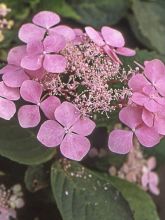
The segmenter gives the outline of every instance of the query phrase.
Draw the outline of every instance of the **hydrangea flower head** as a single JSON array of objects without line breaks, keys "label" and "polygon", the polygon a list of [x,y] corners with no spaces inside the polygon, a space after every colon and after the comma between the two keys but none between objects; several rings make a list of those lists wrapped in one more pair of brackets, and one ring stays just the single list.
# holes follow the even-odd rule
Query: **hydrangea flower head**
[{"label": "hydrangea flower head", "polygon": [[59,144],[61,152],[65,157],[75,160],[80,160],[86,155],[90,148],[90,142],[86,136],[90,135],[95,127],[95,122],[91,119],[103,114],[108,118],[110,113],[123,105],[130,95],[130,89],[124,86],[117,90],[110,85],[115,81],[121,84],[127,79],[127,73],[121,68],[120,61],[116,54],[122,54],[128,56],[134,55],[135,51],[124,47],[125,41],[121,33],[118,31],[109,27],[103,27],[100,33],[89,27],[86,28],[86,32],[80,29],[68,27],[68,26],[59,24],[60,18],[55,12],[43,11],[38,13],[33,17],[32,22],[22,25],[19,31],[19,38],[26,44],[12,48],[7,57],[8,64],[0,70],[3,80],[0,85],[0,117],[8,120],[16,113],[16,107],[14,102],[21,97],[21,102],[22,106],[18,108],[18,120],[21,127],[26,128],[31,128],[40,126],[37,138],[45,147],[57,147]]}]

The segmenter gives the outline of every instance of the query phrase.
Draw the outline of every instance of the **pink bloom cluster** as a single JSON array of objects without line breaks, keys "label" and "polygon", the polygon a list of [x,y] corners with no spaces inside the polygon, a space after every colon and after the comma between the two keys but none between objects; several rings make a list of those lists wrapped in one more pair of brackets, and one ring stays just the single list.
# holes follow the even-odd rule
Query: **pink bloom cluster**
[{"label": "pink bloom cluster", "polygon": [[160,191],[158,187],[159,182],[159,178],[157,173],[154,171],[153,171],[156,167],[156,161],[154,157],[150,157],[147,161],[147,163],[145,167],[143,169],[143,174],[141,180],[142,186],[144,189],[145,190],[149,189],[150,192],[156,195],[159,195],[160,193]]},{"label": "pink bloom cluster", "polygon": [[153,194],[158,195],[160,192],[158,185],[159,183],[159,177],[157,173],[153,170],[156,168],[156,158],[154,157],[150,157],[146,159],[144,156],[139,143],[136,138],[136,140],[134,140],[134,148],[131,148],[130,152],[129,152],[126,160],[121,167],[117,167],[113,166],[110,167],[109,170],[110,175],[115,176],[117,176],[130,182],[138,184],[142,189],[146,191],[150,191]]},{"label": "pink bloom cluster", "polygon": [[133,135],[135,135],[138,140],[143,146],[148,147],[152,147],[158,144],[163,136],[165,135],[165,110],[164,112],[165,104],[165,89],[164,85],[165,79],[165,65],[159,60],[155,59],[150,61],[146,61],[144,64],[144,68],[142,72],[134,75],[131,77],[128,83],[129,88],[132,90],[132,95],[129,100],[128,106],[122,109],[119,114],[120,121],[132,130],[122,130],[118,129],[111,132],[109,136],[109,140],[108,144],[111,151],[122,154],[125,154],[129,152],[133,146]]},{"label": "pink bloom cluster", "polygon": [[[43,116],[46,121],[40,126],[37,137],[40,142],[47,147],[55,147],[59,145],[62,154],[66,157],[75,160],[80,160],[86,155],[90,148],[90,143],[86,136],[90,135],[95,127],[95,123],[88,116],[92,117],[92,113],[97,112],[108,112],[115,109],[115,106],[111,106],[111,101],[114,101],[115,94],[113,89],[109,89],[109,81],[118,74],[121,62],[116,54],[128,56],[134,55],[135,51],[124,47],[125,42],[121,33],[114,29],[107,27],[103,27],[100,33],[89,27],[85,27],[86,33],[78,29],[73,29],[65,25],[59,24],[61,18],[55,13],[47,11],[43,11],[38,13],[33,17],[32,22],[22,25],[18,33],[19,39],[25,44],[12,48],[9,52],[7,59],[8,64],[0,70],[2,80],[0,83],[0,117],[9,120],[13,117],[16,112],[16,106],[14,102],[20,99],[26,103],[18,109],[18,120],[21,127],[26,128],[30,128],[38,126]],[[122,92],[122,96],[127,93],[127,91]],[[117,93],[116,97],[121,97]]]}]

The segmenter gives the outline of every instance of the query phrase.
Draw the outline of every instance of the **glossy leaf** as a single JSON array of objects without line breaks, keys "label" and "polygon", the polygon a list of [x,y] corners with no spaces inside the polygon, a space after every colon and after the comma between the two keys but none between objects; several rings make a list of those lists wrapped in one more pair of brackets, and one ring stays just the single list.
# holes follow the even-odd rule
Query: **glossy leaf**
[{"label": "glossy leaf", "polygon": [[92,220],[90,219],[98,220],[102,219],[107,220],[113,219],[114,220],[133,220],[131,211],[127,203],[120,193],[111,184],[110,180],[106,180],[82,166],[82,165],[75,162],[71,162],[67,160],[61,160],[60,162],[56,162],[52,167],[51,172],[51,185],[54,196],[59,210],[62,216],[63,220]]},{"label": "glossy leaf", "polygon": [[122,194],[129,204],[131,209],[134,216],[134,220],[159,220],[155,205],[150,196],[136,185],[116,177],[112,177],[110,178],[113,184]]},{"label": "glossy leaf", "polygon": [[55,153],[55,149],[48,149],[42,145],[38,142],[36,136],[32,130],[28,129],[24,129],[19,126],[18,122],[14,120],[10,121],[6,121],[1,119],[0,122],[0,155],[1,155],[19,163],[30,165],[39,164],[45,162],[49,160],[53,157]]}]

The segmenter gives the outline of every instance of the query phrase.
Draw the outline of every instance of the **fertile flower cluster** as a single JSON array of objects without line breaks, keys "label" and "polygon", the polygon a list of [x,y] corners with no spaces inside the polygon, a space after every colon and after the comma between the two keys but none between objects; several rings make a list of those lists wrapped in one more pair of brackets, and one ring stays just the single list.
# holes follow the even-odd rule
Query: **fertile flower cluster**
[{"label": "fertile flower cluster", "polygon": [[59,24],[61,18],[55,13],[47,11],[42,11],[35,15],[32,20],[33,23],[28,23],[21,26],[18,36],[25,44],[14,48],[10,50],[7,58],[8,64],[0,70],[2,77],[0,84],[0,117],[9,120],[13,117],[16,111],[16,107],[14,101],[21,99],[27,103],[18,109],[18,120],[22,128],[30,128],[38,126],[42,117],[46,118],[45,122],[41,125],[38,133],[37,138],[41,143],[47,147],[55,147],[59,145],[62,154],[66,157],[75,160],[80,160],[86,155],[90,148],[90,143],[86,136],[90,135],[95,127],[95,123],[90,119],[94,113],[107,114],[121,105],[122,102],[130,96],[130,88],[117,89],[113,89],[112,81],[124,82],[126,74],[121,75],[121,62],[117,54],[128,56],[134,55],[135,51],[125,47],[125,40],[120,32],[109,27],[103,27],[99,32],[90,27],[86,27],[84,32],[79,29],[73,29],[67,26]]},{"label": "fertile flower cluster", "polygon": [[131,77],[128,83],[129,88],[132,90],[132,95],[129,100],[128,105],[122,109],[119,114],[120,121],[132,130],[125,130],[117,129],[111,132],[109,138],[109,147],[111,151],[122,154],[125,154],[129,152],[133,146],[133,136],[135,135],[138,140],[143,146],[148,147],[152,147],[159,143],[161,139],[165,134],[165,110],[164,112],[165,104],[165,89],[164,85],[165,79],[165,66],[160,60],[154,59],[153,61],[145,61],[143,71],[136,74]]},{"label": "fertile flower cluster", "polygon": [[23,195],[22,188],[20,184],[17,184],[15,185],[9,189],[5,189],[7,188],[3,185],[0,185],[0,220],[5,220],[16,219],[16,209],[19,209],[23,207],[24,205]]},{"label": "fertile flower cluster", "polygon": [[11,28],[13,25],[14,24],[12,20],[7,20],[6,18],[7,14],[12,10],[10,8],[6,8],[8,7],[3,3],[1,3],[0,6],[0,42],[4,40],[4,33],[3,35],[4,30],[8,29],[12,29]]},{"label": "fertile flower cluster", "polygon": [[156,161],[155,157],[150,157],[147,159],[145,159],[140,148],[140,143],[136,140],[134,140],[134,148],[132,148],[128,154],[127,160],[126,160],[122,166],[118,169],[114,166],[110,166],[109,171],[110,175],[114,176],[118,176],[118,177],[134,183],[138,184],[143,190],[148,191],[156,195],[159,195],[160,191],[158,187],[159,182],[159,178],[157,172],[153,171],[156,167]]}]

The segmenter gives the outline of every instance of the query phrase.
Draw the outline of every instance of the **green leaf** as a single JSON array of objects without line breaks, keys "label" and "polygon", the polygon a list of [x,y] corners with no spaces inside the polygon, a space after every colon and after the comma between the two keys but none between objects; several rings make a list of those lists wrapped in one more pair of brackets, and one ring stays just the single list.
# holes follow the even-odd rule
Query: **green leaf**
[{"label": "green leaf", "polygon": [[150,45],[152,45],[151,49],[154,49],[163,54],[165,54],[165,5],[165,1],[161,0],[153,1],[147,1],[133,0],[132,9],[134,13],[136,21],[137,21],[139,29],[140,30],[142,35],[148,40]]},{"label": "green leaf", "polygon": [[128,202],[132,211],[134,214],[134,220],[159,220],[155,205],[152,200],[150,196],[136,185],[116,177],[112,177],[110,178],[114,186],[121,192],[124,197]]},{"label": "green leaf", "polygon": [[60,14],[61,15],[65,17],[66,17],[78,20],[80,19],[80,17],[74,9],[64,0],[51,0],[47,1],[43,0],[40,0],[40,2],[39,6],[40,10],[50,10]]},{"label": "green leaf", "polygon": [[94,1],[88,0],[79,0],[79,2],[76,1],[78,0],[69,0],[69,2],[81,17],[81,20],[80,20],[83,24],[90,25],[91,25],[98,28],[102,26],[103,25],[112,25],[117,23],[126,13],[128,9],[129,5],[129,1],[127,0],[100,0],[92,0]]},{"label": "green leaf", "polygon": [[45,162],[49,160],[53,157],[55,153],[55,149],[48,149],[42,145],[38,142],[36,136],[31,129],[24,129],[19,126],[18,122],[14,120],[8,121],[2,120],[1,118],[0,123],[0,155],[1,155],[10,159],[14,161],[18,162],[22,164],[33,165],[39,164]]},{"label": "green leaf", "polygon": [[165,138],[164,138],[162,139],[161,139],[160,143],[154,147],[153,148],[149,148],[148,150],[148,148],[144,148],[144,152],[148,155],[157,157],[156,158],[159,165],[160,164],[165,163]]},{"label": "green leaf", "polygon": [[61,160],[60,162],[56,163],[52,166],[51,173],[51,184],[53,193],[59,210],[62,216],[62,220],[98,220],[102,219],[107,220],[133,220],[131,211],[127,203],[123,198],[119,192],[111,184],[110,180],[106,180],[103,178],[85,168],[81,165],[75,162],[71,162],[67,160]]},{"label": "green leaf", "polygon": [[45,169],[43,164],[35,166],[29,166],[26,171],[25,174],[25,176],[24,181],[27,189],[31,192],[35,192],[48,186],[48,174]]}]

